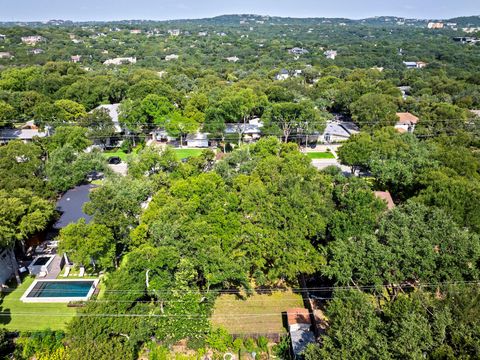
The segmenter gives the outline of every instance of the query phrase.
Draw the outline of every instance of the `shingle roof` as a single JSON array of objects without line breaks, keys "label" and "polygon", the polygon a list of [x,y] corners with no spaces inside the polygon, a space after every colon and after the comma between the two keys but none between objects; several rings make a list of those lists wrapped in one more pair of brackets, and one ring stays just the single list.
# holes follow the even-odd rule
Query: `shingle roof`
[{"label": "shingle roof", "polygon": [[37,129],[4,129],[0,131],[0,139],[7,140],[16,140],[14,139],[23,140],[31,140],[36,136],[41,137],[45,137],[48,135],[44,132],[42,132]]}]

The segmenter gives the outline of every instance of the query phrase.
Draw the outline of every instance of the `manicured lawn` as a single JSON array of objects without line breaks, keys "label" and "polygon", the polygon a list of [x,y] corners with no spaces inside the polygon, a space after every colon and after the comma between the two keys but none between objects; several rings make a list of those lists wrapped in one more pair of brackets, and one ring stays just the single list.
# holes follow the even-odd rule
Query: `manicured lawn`
[{"label": "manicured lawn", "polygon": [[234,295],[222,295],[215,301],[214,312],[212,318],[212,324],[217,327],[222,327],[234,334],[263,333],[282,333],[286,331],[283,325],[282,315],[287,309],[297,307],[304,307],[302,299],[300,295],[289,292],[276,292],[270,295],[264,294],[256,294],[243,301]]},{"label": "manicured lawn", "polygon": [[333,159],[335,158],[333,154],[329,152],[308,152],[307,155],[310,159]]},{"label": "manicured lawn", "polygon": [[109,150],[102,153],[103,156],[108,159],[109,158],[114,156],[118,156],[121,160],[125,162],[127,160],[128,156],[132,154],[136,154],[140,149],[140,146],[138,146],[134,148],[130,154],[128,154],[121,150]]},{"label": "manicured lawn", "polygon": [[178,159],[180,160],[184,158],[192,157],[196,157],[200,155],[201,154],[203,150],[201,149],[174,149]]},{"label": "manicured lawn", "polygon": [[66,325],[76,314],[76,308],[68,308],[65,303],[24,303],[20,301],[21,297],[34,280],[32,277],[24,278],[24,283],[12,292],[7,294],[0,303],[0,326],[12,331],[31,331],[48,329],[57,330],[61,330],[65,329]]}]

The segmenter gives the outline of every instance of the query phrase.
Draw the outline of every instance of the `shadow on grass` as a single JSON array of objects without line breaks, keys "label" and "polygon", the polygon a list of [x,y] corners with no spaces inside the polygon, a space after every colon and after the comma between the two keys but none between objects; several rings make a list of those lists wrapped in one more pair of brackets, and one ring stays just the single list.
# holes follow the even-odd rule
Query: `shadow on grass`
[{"label": "shadow on grass", "polygon": [[12,319],[10,309],[4,309],[1,305],[0,307],[0,325],[6,325],[10,323]]}]

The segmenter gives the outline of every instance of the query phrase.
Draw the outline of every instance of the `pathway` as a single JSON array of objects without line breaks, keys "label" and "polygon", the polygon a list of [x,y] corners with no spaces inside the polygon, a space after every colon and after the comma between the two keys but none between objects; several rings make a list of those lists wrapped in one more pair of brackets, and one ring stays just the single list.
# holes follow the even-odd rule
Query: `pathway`
[{"label": "pathway", "polygon": [[61,271],[61,267],[60,266],[62,258],[62,257],[57,254],[56,254],[51,264],[49,272],[45,278],[46,279],[56,279]]}]

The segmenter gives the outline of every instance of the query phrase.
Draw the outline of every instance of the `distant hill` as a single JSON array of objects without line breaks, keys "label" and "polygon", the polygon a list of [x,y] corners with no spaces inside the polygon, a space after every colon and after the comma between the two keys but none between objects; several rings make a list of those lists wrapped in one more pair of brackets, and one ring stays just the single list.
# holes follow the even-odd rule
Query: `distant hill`
[{"label": "distant hill", "polygon": [[[425,19],[406,18],[393,16],[380,16],[362,19],[332,18],[302,18],[278,17],[265,15],[245,14],[233,14],[229,15],[223,15],[210,18],[196,19],[183,19],[159,21],[149,20],[99,21],[77,22],[66,20],[52,20],[45,22],[0,22],[0,26],[8,27],[15,26],[44,27],[67,27],[88,25],[115,24],[131,25],[172,24],[179,24],[183,23],[190,24],[221,25],[228,26],[260,24],[301,24],[305,25],[330,24],[360,25],[381,26],[396,26],[400,25],[419,26],[424,26],[432,19]],[[448,19],[437,19],[434,21],[440,21],[456,23],[460,27],[472,26],[475,27],[480,26],[480,16],[467,16]]]}]

